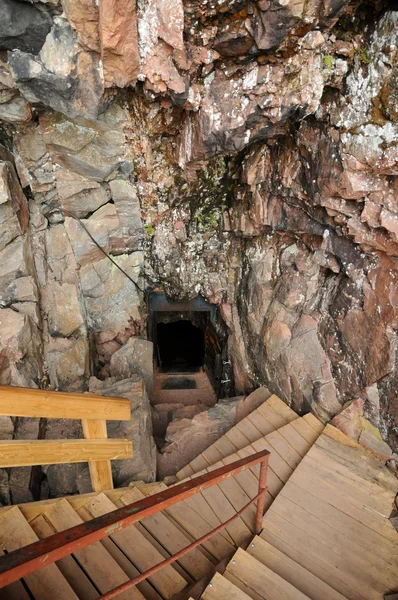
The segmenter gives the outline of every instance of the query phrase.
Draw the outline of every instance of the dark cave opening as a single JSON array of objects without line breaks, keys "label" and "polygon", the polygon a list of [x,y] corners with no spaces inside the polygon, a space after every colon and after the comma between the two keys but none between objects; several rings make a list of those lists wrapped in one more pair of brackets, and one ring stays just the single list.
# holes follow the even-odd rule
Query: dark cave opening
[{"label": "dark cave opening", "polygon": [[204,365],[205,348],[204,331],[189,320],[185,319],[165,323],[163,322],[157,323],[157,334],[158,366],[165,372],[183,373],[194,372]]}]

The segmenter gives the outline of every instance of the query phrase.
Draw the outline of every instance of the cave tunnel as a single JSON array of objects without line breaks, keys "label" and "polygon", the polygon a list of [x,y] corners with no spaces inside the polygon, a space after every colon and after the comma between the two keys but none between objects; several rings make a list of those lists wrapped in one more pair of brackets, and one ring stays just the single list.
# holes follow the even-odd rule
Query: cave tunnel
[{"label": "cave tunnel", "polygon": [[194,372],[204,365],[205,347],[205,339],[203,329],[191,322],[193,321],[186,319],[179,320],[166,323],[163,322],[157,323],[157,339],[158,365],[163,371],[184,373],[185,372]]}]

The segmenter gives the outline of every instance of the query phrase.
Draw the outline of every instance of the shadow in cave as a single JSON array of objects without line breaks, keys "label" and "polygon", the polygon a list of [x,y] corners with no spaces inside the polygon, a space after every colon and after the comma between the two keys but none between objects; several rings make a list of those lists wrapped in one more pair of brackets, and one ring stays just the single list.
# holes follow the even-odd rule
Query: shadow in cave
[{"label": "shadow in cave", "polygon": [[194,325],[188,320],[179,320],[171,323],[158,323],[157,328],[157,338],[159,366],[163,372],[178,373],[188,373],[197,372],[204,363],[204,354],[205,350],[204,339],[204,332],[198,327]]}]

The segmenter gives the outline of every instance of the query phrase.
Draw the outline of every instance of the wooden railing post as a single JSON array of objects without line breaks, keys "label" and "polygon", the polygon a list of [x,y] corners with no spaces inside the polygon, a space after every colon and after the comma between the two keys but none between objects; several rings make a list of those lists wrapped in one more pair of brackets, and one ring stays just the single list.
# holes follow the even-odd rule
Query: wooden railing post
[{"label": "wooden railing post", "polygon": [[[110,460],[101,460],[97,461],[88,461],[90,474],[93,491],[103,491],[113,489],[113,482],[111,464]],[[105,420],[86,419],[82,419],[82,426],[85,439],[107,439],[107,426]]]}]

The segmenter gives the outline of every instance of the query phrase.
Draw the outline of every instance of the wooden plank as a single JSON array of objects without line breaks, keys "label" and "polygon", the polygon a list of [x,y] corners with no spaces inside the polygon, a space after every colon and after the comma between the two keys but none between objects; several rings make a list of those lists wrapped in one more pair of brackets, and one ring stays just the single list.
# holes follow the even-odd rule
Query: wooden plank
[{"label": "wooden plank", "polygon": [[[116,532],[109,536],[141,573],[162,562],[164,558],[158,551],[142,534],[134,525]],[[164,598],[169,598],[181,591],[187,585],[187,581],[182,577],[179,574],[173,566],[170,565],[163,568],[147,579]],[[98,517],[113,511],[118,507],[108,499],[105,494],[97,494],[99,495],[84,506],[93,517]]]},{"label": "wooden plank", "polygon": [[288,513],[294,513],[289,516],[289,521],[299,526],[300,519],[308,533],[356,564],[362,569],[367,571],[376,579],[393,588],[398,585],[398,563],[393,557],[389,556],[389,552],[382,553],[381,550],[386,546],[380,546],[377,553],[373,547],[374,537],[371,530],[364,528],[360,529],[360,525],[356,522],[344,517],[339,511],[324,503],[319,503],[316,499],[291,482],[285,486],[273,506],[274,510],[286,518]]},{"label": "wooden plank", "polygon": [[263,416],[269,424],[269,429],[267,432],[267,434],[282,427],[288,423],[283,416],[282,417],[280,413],[273,410],[271,406],[266,402],[258,408],[256,412],[258,412],[263,415]]},{"label": "wooden plank", "polygon": [[177,479],[181,481],[187,478],[188,477],[190,477],[195,474],[195,471],[189,466],[191,465],[186,465],[184,468],[179,471],[176,475]]},{"label": "wooden plank", "polygon": [[[73,419],[131,420],[130,400],[123,398],[86,393],[74,393],[6,386],[0,386],[0,415],[18,417],[56,418]],[[142,388],[135,393],[142,395]]]},{"label": "wooden plank", "polygon": [[299,418],[294,420],[290,423],[293,428],[300,433],[300,434],[311,446],[315,443],[319,436],[318,432],[317,432],[308,424],[304,418]]},{"label": "wooden plank", "polygon": [[[56,565],[57,564],[51,564],[31,574],[24,579],[27,587],[34,597],[44,600],[78,600],[77,596]],[[23,516],[21,512],[17,507],[14,507],[3,515],[0,525],[0,547],[4,550],[8,552],[18,549],[34,542],[38,541],[38,537]]]},{"label": "wooden plank", "polygon": [[397,542],[397,533],[389,519],[370,509],[361,502],[333,486],[329,479],[322,479],[310,469],[306,465],[304,460],[296,470],[294,476],[294,483],[302,488],[306,489],[310,493],[321,501],[326,502],[333,506],[343,513],[347,515],[386,538],[390,544]]},{"label": "wooden plank", "polygon": [[[56,562],[56,564],[63,575],[79,598],[84,598],[84,600],[94,600],[99,597],[99,593],[95,588],[84,572],[79,566],[72,556],[67,556]],[[29,523],[39,539],[43,539],[57,532],[41,514]]]},{"label": "wooden plank", "polygon": [[65,440],[22,440],[0,441],[0,464],[2,468],[51,464],[86,462],[90,460],[110,460],[130,458],[133,456],[132,449],[132,441],[125,439],[89,440],[67,439]]},{"label": "wooden plank", "polygon": [[[185,499],[185,503],[191,508],[213,528],[215,528],[222,523],[203,495],[197,494],[189,498]],[[234,541],[225,528],[218,534],[225,538],[227,542],[233,546],[236,546]]]},{"label": "wooden plank", "polygon": [[247,552],[278,575],[308,596],[313,600],[345,600],[344,596],[306,569],[284,554],[261,537],[256,536],[248,547]]},{"label": "wooden plank", "polygon": [[250,443],[249,441],[243,433],[235,426],[229,431],[225,434],[229,441],[234,445],[237,450],[241,449],[249,445]]},{"label": "wooden plank", "polygon": [[203,455],[206,460],[209,464],[209,465],[213,464],[218,461],[221,460],[222,456],[221,454],[214,445],[213,443],[210,447],[203,451]]},{"label": "wooden plank", "polygon": [[268,442],[268,435],[267,437],[252,443],[252,447],[256,453],[265,449],[270,451],[269,462],[269,466],[272,470],[283,483],[292,475],[293,470],[289,464],[285,460],[283,456],[279,453],[277,449]]},{"label": "wooden plank", "polygon": [[[104,460],[100,461],[88,460],[91,483],[94,491],[103,491],[113,489],[113,480],[110,460]],[[106,421],[104,420],[83,419],[82,424],[83,434],[85,439],[107,439],[107,430]]]},{"label": "wooden plank", "polygon": [[371,510],[384,517],[388,518],[391,513],[391,498],[384,495],[373,494],[371,491],[362,488],[359,481],[348,480],[344,473],[340,472],[334,468],[334,462],[332,466],[328,466],[319,462],[318,457],[312,455],[314,446],[307,455],[300,468],[322,480],[327,481],[337,489],[360,502]]},{"label": "wooden plank", "polygon": [[[223,493],[219,486],[215,485],[202,491],[201,494],[207,501],[221,522],[223,522],[233,517],[237,513],[228,499]],[[240,516],[234,521],[225,527],[226,530],[229,534],[237,546],[239,546],[249,541],[252,536],[250,531],[244,523]]]},{"label": "wooden plank", "polygon": [[[308,455],[314,460],[344,477],[347,482],[357,487],[365,493],[373,494],[373,500],[380,500],[384,499],[386,503],[390,505],[395,495],[395,493],[378,484],[374,477],[372,478],[370,474],[366,478],[360,474],[362,468],[354,469],[352,465],[336,460],[335,456],[317,444],[315,444],[311,449]],[[369,500],[364,500],[365,504]]]},{"label": "wooden plank", "polygon": [[[149,532],[166,550],[171,555],[180,551],[191,543],[191,539],[182,533],[168,517],[162,512],[159,513],[140,522]],[[187,555],[180,558],[178,562],[196,581],[207,575],[211,572],[213,565],[204,555],[199,548],[191,550]],[[117,505],[126,505],[140,500],[145,497],[138,489],[133,488],[123,496]]]},{"label": "wooden plank", "polygon": [[[104,538],[101,543],[110,555],[118,564],[127,575],[131,579],[140,574],[139,570],[135,567],[113,541],[109,538]],[[162,596],[158,593],[148,581],[144,580],[136,586],[146,600],[163,600]],[[83,505],[77,512],[84,521],[88,521],[93,518]]]},{"label": "wooden plank", "polygon": [[[231,504],[236,512],[242,509],[251,499],[239,484],[235,477],[233,477],[225,480],[218,485]],[[256,505],[252,504],[240,517],[250,531],[254,534],[255,528]]]},{"label": "wooden plank", "polygon": [[271,407],[273,410],[281,415],[287,423],[293,422],[295,420],[299,418],[299,415],[293,410],[284,402],[276,395],[272,395],[267,402],[267,406]]},{"label": "wooden plank", "polygon": [[309,600],[307,596],[244,550],[239,548],[234,556],[233,560],[229,562],[223,576],[236,584],[243,591],[247,591],[250,597],[256,600]]},{"label": "wooden plank", "polygon": [[[262,531],[261,538],[268,542],[274,548],[296,564],[312,574],[325,583],[331,588],[342,595],[344,599],[353,600],[364,600],[365,597],[354,591],[337,579],[338,571],[329,565],[319,561],[319,563],[312,560],[311,554],[307,553],[305,548],[294,546],[294,536],[291,541],[288,536],[284,536],[283,532],[272,526]],[[293,546],[290,542],[293,541]]]},{"label": "wooden plank", "polygon": [[249,441],[251,443],[257,440],[261,437],[257,428],[251,423],[249,419],[246,418],[237,423],[237,427]]},{"label": "wooden plank", "polygon": [[[275,427],[262,413],[258,408],[257,410],[247,416],[248,420],[260,431],[262,437],[274,431]],[[270,411],[270,409],[267,410]]]},{"label": "wooden plank", "polygon": [[192,468],[195,473],[197,473],[209,467],[209,464],[202,454],[198,456],[189,463],[190,467]]},{"label": "wooden plank", "polygon": [[294,526],[305,531],[306,535],[318,541],[341,556],[347,563],[355,566],[368,576],[374,589],[385,592],[398,585],[398,572],[395,568],[395,576],[390,565],[345,535],[341,534],[329,524],[312,515],[289,499],[283,496],[282,491],[266,515],[276,513]]},{"label": "wooden plank", "polygon": [[318,432],[319,436],[322,433],[325,428],[324,424],[311,413],[304,415],[304,419],[314,430]]},{"label": "wooden plank", "polygon": [[[324,498],[320,499],[316,489],[318,486],[311,488],[315,491],[315,495],[309,490],[311,483],[308,477],[304,477],[298,476],[296,472],[293,477],[288,481],[281,494],[292,500],[307,511],[330,524],[337,530],[353,539],[362,546],[385,560],[392,565],[395,562],[398,568],[398,536],[395,532],[395,537],[394,541],[387,538],[376,527],[370,528],[363,523],[363,511],[358,511],[355,518],[336,507],[330,501],[331,494],[325,494]],[[374,512],[373,515],[377,525],[380,526],[380,519]],[[385,522],[390,524],[391,532],[395,530],[390,522],[386,518]]]},{"label": "wooden plank", "polygon": [[[206,521],[185,502],[179,504],[169,508],[165,512],[172,517],[195,541],[209,532],[214,528]],[[218,562],[233,555],[235,547],[219,534],[215,534],[202,545]]]},{"label": "wooden plank", "polygon": [[296,451],[301,457],[305,456],[312,445],[290,424],[288,424],[280,429],[278,432]]},{"label": "wooden plank", "polygon": [[[29,522],[41,514],[43,514],[47,508],[59,501],[59,498],[52,498],[44,500],[29,503],[17,504],[26,519]],[[97,495],[97,492],[89,492],[87,493],[64,497],[71,505],[76,511],[88,501],[91,498]],[[129,487],[119,488],[112,490],[106,490],[106,494],[114,503],[123,494],[130,489],[130,485]],[[0,509],[0,516],[3,510],[4,509]]]},{"label": "wooden plank", "polygon": [[329,435],[333,430],[338,431],[338,430],[328,425],[323,435],[317,441],[316,445],[332,456],[334,460],[345,466],[356,473],[362,478],[378,485],[384,488],[394,496],[398,491],[398,480],[389,469],[385,467],[384,462],[380,460],[370,451],[364,448],[352,440],[348,443],[349,438],[339,431],[339,440]]},{"label": "wooden plank", "polygon": [[[302,457],[300,455],[286,440],[282,435],[280,431],[276,431],[266,436],[267,442],[282,456],[285,462],[294,470],[298,465],[301,461]],[[290,427],[290,425],[286,425],[285,427]]]},{"label": "wooden plank", "polygon": [[[86,573],[96,587],[102,594],[128,581],[128,576],[107,551],[101,542],[97,542],[85,548],[74,553],[73,555],[81,567]],[[62,499],[56,504],[51,506],[45,513],[45,517],[54,528],[58,532],[83,523],[82,519],[66,500]],[[143,600],[143,596],[137,588],[131,588],[118,596],[118,600]]]},{"label": "wooden plank", "polygon": [[[312,565],[316,564],[320,568],[315,574],[341,593],[349,600],[378,600],[382,597],[383,587],[380,583],[375,581],[369,574],[360,569],[356,565],[308,534],[273,511],[272,506],[263,518],[264,529],[260,536],[272,543],[268,536],[269,532],[275,534],[285,542],[284,552],[294,560],[312,572]],[[330,582],[333,577],[333,584]]]},{"label": "wooden plank", "polygon": [[[269,465],[267,472],[267,480],[266,484],[268,488],[268,492],[271,494],[272,498],[275,498],[284,484],[280,479],[275,473],[274,469]],[[252,474],[256,481],[257,485],[257,489],[255,493],[251,494],[252,498],[258,491],[258,486],[259,468],[256,469],[247,469],[240,474],[239,473],[239,477],[245,473]],[[251,446],[238,452],[238,458],[243,458],[255,453],[255,451],[252,446]],[[273,461],[272,459],[273,467],[275,462],[275,455]],[[271,460],[271,454],[270,457]]]},{"label": "wooden plank", "polygon": [[245,593],[234,585],[219,573],[216,573],[213,577],[208,587],[206,588],[201,597],[204,600],[250,600],[250,596]]},{"label": "wooden plank", "polygon": [[214,444],[217,449],[221,453],[223,457],[229,456],[229,455],[234,453],[236,450],[235,446],[230,442],[226,436],[224,436],[217,440]]},{"label": "wooden plank", "polygon": [[[21,581],[17,581],[4,587],[0,589],[1,600],[32,600],[28,593],[25,589]],[[0,548],[0,557],[4,555],[4,551]]]}]

